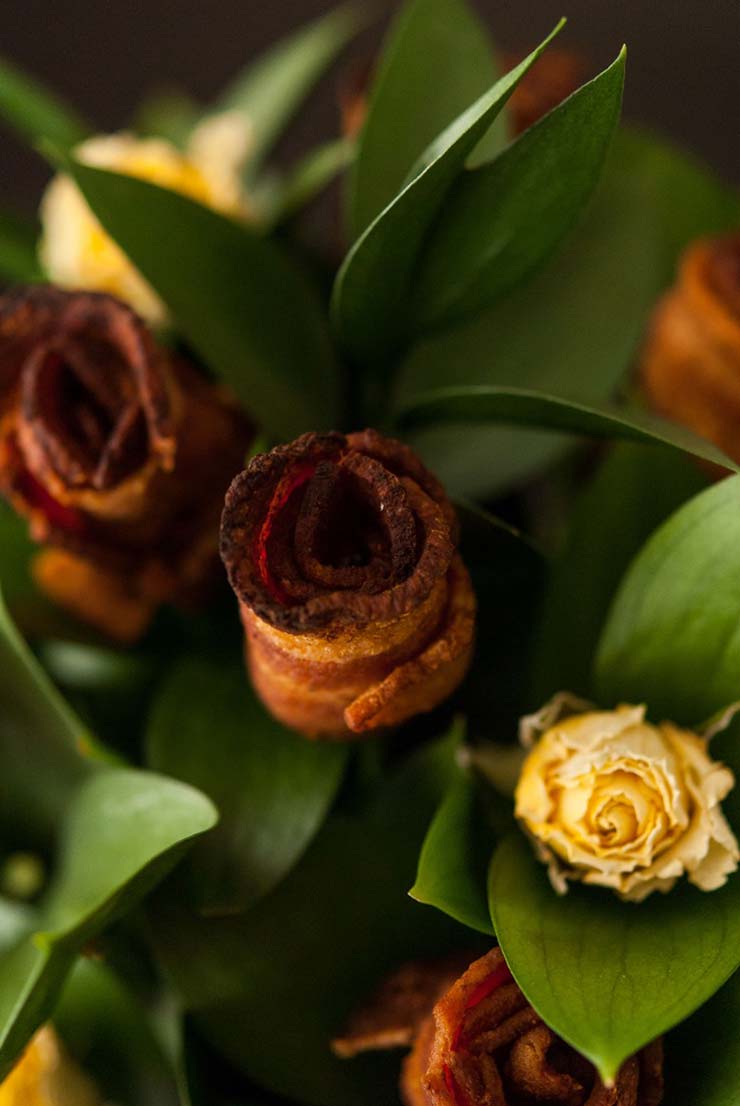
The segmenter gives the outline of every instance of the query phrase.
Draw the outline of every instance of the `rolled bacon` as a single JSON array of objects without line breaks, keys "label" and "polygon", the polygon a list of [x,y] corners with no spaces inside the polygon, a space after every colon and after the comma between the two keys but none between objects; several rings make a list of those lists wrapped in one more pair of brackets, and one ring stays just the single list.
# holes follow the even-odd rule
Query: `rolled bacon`
[{"label": "rolled bacon", "polygon": [[[449,977],[454,960],[406,965],[386,981],[365,1009],[354,1015],[346,1034],[333,1043],[335,1053],[346,1058],[368,1049],[413,1044],[402,1070],[401,1089],[404,1106],[551,1106],[659,1106],[663,1095],[662,1042],[656,1041],[625,1062],[612,1088],[603,1085],[591,1063],[557,1037],[544,1023],[515,984],[500,950],[496,947],[453,980]],[[427,999],[427,1016],[420,1013],[420,995]]]},{"label": "rolled bacon", "polygon": [[247,640],[248,662],[254,685],[269,710],[284,723],[309,737],[344,738],[395,725],[442,702],[458,686],[470,662],[474,639],[475,601],[470,580],[456,548],[458,529],[455,513],[441,486],[407,447],[370,429],[354,434],[310,434],[255,458],[228,491],[222,523],[221,553],[239,603]]},{"label": "rolled bacon", "polygon": [[686,250],[681,260],[676,282],[655,308],[640,361],[641,381],[650,406],[658,413],[688,427],[715,444],[736,461],[740,461],[740,235],[733,234],[719,238],[699,240]]},{"label": "rolled bacon", "polygon": [[251,435],[249,425],[230,399],[202,377],[190,363],[157,343],[142,321],[124,304],[107,295],[63,291],[48,285],[16,289],[0,299],[0,491],[28,521],[32,537],[47,548],[36,561],[36,578],[56,601],[116,638],[132,641],[145,629],[159,603],[187,598],[201,588],[216,566],[218,519],[225,489],[239,467]]}]

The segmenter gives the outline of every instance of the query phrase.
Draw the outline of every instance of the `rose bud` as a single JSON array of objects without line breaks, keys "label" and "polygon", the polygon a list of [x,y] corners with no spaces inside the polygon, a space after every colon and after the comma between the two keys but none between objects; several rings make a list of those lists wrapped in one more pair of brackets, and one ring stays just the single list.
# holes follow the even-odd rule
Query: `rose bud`
[{"label": "rose bud", "polygon": [[[184,153],[162,138],[140,138],[128,133],[95,136],[82,143],[72,153],[84,164],[133,176],[187,196],[215,210],[239,218],[249,218],[252,208],[242,186],[242,171],[251,143],[251,130],[240,112],[224,112],[208,118],[194,129]],[[131,304],[148,322],[165,323],[168,314],[162,301],[100,225],[71,177],[60,173],[51,182],[43,198],[40,211],[43,233],[39,249],[47,277],[61,287],[107,292]]]},{"label": "rose bud", "polygon": [[53,1028],[46,1026],[37,1033],[10,1074],[0,1085],[0,1106],[101,1106],[102,1101],[92,1084],[62,1048]]},{"label": "rose bud", "polygon": [[269,710],[282,722],[307,736],[341,739],[398,724],[441,703],[460,683],[470,663],[474,639],[475,601],[470,580],[456,548],[458,526],[455,513],[441,486],[407,447],[372,430],[349,434],[310,434],[255,458],[228,491],[222,523],[221,551],[232,586],[238,598],[247,638],[248,662],[255,688]]},{"label": "rose bud", "polygon": [[[405,1106],[541,1106],[555,1101],[570,1106],[659,1106],[663,1096],[662,1045],[658,1040],[624,1063],[612,1088],[603,1086],[593,1065],[546,1027],[513,980],[499,948],[451,976],[452,960],[406,965],[385,982],[368,1006],[353,1017],[347,1033],[332,1043],[335,1054],[347,1058],[365,1050],[413,1045],[401,1072],[401,1094]],[[425,1017],[419,1010],[422,995],[428,1003]]]},{"label": "rose bud", "polygon": [[236,406],[184,359],[156,344],[146,327],[126,305],[101,294],[65,292],[47,285],[15,290],[0,299],[0,491],[29,522],[31,537],[50,548],[36,560],[36,580],[53,599],[112,636],[127,642],[141,635],[159,604],[193,597],[207,582],[217,567],[218,518],[227,485],[241,464],[252,432]]},{"label": "rose bud", "polygon": [[525,761],[516,790],[516,814],[533,840],[539,857],[548,864],[550,877],[557,890],[565,892],[568,879],[608,887],[624,899],[640,901],[655,890],[668,891],[682,875],[705,892],[721,887],[738,865],[738,844],[719,806],[735,784],[732,771],[709,757],[706,739],[665,722],[657,726],[646,723],[644,706],[621,706],[613,711],[576,714],[546,730]]},{"label": "rose bud", "polygon": [[721,238],[698,241],[688,248],[681,259],[676,282],[655,308],[640,363],[641,380],[650,406],[658,413],[684,425],[717,445],[731,458],[740,460],[740,235],[735,234]]},{"label": "rose bud", "polygon": [[[507,107],[513,133],[516,137],[534,124],[579,88],[587,78],[588,68],[584,58],[578,53],[560,49],[550,49],[540,56],[517,86],[509,99]],[[524,59],[525,54],[509,54],[504,59],[507,72]]]}]

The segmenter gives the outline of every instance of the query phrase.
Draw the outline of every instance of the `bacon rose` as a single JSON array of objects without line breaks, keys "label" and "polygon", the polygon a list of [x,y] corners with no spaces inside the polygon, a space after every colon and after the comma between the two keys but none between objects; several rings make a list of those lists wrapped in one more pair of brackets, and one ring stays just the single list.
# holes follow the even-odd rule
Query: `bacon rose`
[{"label": "bacon rose", "polygon": [[343,738],[399,723],[442,702],[460,684],[471,658],[474,634],[475,602],[470,580],[456,548],[458,526],[455,513],[441,486],[407,447],[370,430],[349,434],[310,434],[255,458],[228,491],[222,526],[222,556],[240,606],[247,637],[249,667],[256,690],[272,713],[287,725],[311,737]]},{"label": "bacon rose", "polygon": [[218,519],[226,487],[241,463],[252,432],[235,405],[182,358],[156,343],[145,325],[126,305],[104,294],[66,292],[48,285],[14,290],[0,299],[0,491],[29,522],[32,538],[49,548],[37,558],[35,569],[39,583],[57,602],[116,638],[127,642],[141,635],[159,603],[186,598],[202,586],[217,564]]},{"label": "bacon rose", "polygon": [[684,252],[675,283],[655,309],[641,360],[641,378],[649,403],[656,412],[688,427],[714,443],[735,460],[740,459],[740,233],[696,242]]},{"label": "bacon rose", "polygon": [[[591,1063],[557,1037],[540,1019],[514,981],[499,949],[494,948],[456,978],[451,976],[452,960],[406,965],[385,982],[368,1006],[353,1017],[347,1033],[332,1044],[336,1054],[347,1058],[365,1050],[413,1045],[402,1070],[401,1090],[405,1106],[551,1106],[659,1106],[663,1096],[662,1045],[658,1040],[625,1062],[612,1088],[603,1085]],[[423,999],[427,1003],[425,1016],[419,1008]]]}]

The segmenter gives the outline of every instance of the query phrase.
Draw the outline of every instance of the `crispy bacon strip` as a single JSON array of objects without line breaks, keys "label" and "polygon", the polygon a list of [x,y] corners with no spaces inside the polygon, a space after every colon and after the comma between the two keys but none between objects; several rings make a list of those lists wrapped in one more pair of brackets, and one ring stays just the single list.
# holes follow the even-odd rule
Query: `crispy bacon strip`
[{"label": "crispy bacon strip", "polygon": [[[366,1049],[413,1045],[402,1069],[401,1092],[407,1106],[659,1106],[663,1093],[661,1041],[654,1042],[624,1064],[613,1087],[607,1088],[600,1081],[592,1065],[562,1041],[544,1024],[516,985],[499,949],[494,949],[454,978],[454,960],[405,965],[384,984],[366,1007],[353,1016],[347,1033],[332,1044],[338,1056],[348,1057]],[[426,1018],[421,1014],[422,995],[427,1004]]]},{"label": "crispy bacon strip", "polygon": [[115,637],[128,641],[142,633],[160,602],[183,598],[201,587],[216,565],[216,534],[223,493],[240,463],[252,432],[232,401],[203,379],[189,363],[157,344],[141,320],[125,305],[106,295],[66,292],[46,285],[16,289],[0,299],[0,491],[27,520],[34,540],[48,547],[37,562],[37,579],[58,602]]},{"label": "crispy bacon strip", "polygon": [[368,430],[353,434],[310,434],[255,458],[229,489],[222,522],[221,551],[246,629],[249,665],[254,685],[268,708],[284,723],[310,737],[343,738],[397,724],[417,713],[434,708],[452,692],[467,670],[473,647],[475,602],[469,577],[456,550],[458,520],[441,486],[406,446]]},{"label": "crispy bacon strip", "polygon": [[655,411],[688,427],[717,445],[733,459],[740,460],[740,235],[697,241],[686,250],[680,263],[676,282],[655,309],[641,358],[640,374],[648,401]]}]

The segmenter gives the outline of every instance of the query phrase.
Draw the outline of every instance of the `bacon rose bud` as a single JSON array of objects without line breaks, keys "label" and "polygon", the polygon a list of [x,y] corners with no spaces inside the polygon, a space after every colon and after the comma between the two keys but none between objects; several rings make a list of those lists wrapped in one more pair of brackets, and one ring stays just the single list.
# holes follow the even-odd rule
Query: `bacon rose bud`
[{"label": "bacon rose bud", "polygon": [[58,1039],[51,1027],[47,1026],[38,1032],[10,1074],[0,1085],[0,1106],[100,1106],[101,1100],[94,1087],[84,1074],[62,1049]]},{"label": "bacon rose bud", "polygon": [[[654,1042],[626,1061],[612,1087],[604,1087],[593,1066],[549,1029],[527,1001],[513,979],[499,949],[495,948],[467,968],[459,978],[450,978],[451,960],[404,966],[384,984],[364,1012],[355,1015],[346,1034],[332,1044],[336,1054],[345,1058],[366,1050],[413,1044],[402,1071],[401,1092],[405,1106],[546,1106],[554,1102],[569,1106],[659,1106],[663,1095],[663,1058],[661,1041]],[[419,996],[428,998],[427,1016],[420,1016]]]},{"label": "bacon rose bud", "polygon": [[47,285],[14,290],[0,299],[0,491],[29,522],[32,538],[49,548],[36,559],[36,578],[53,599],[114,637],[126,641],[141,635],[159,603],[193,597],[216,568],[218,519],[226,486],[239,468],[252,431],[232,401],[200,376],[192,365],[155,342],[145,325],[126,305],[104,294],[66,292]]},{"label": "bacon rose bud", "polygon": [[641,378],[649,403],[656,412],[688,427],[715,444],[737,462],[740,457],[740,233],[696,242],[683,253],[675,283],[655,309],[641,359]]},{"label": "bacon rose bud", "polygon": [[[519,135],[556,107],[581,86],[588,76],[588,67],[583,56],[575,52],[562,49],[549,49],[542,54],[532,66],[511,95],[507,107],[514,135]],[[516,55],[512,54],[505,57],[505,66],[508,71],[524,59],[524,54]]]},{"label": "bacon rose bud", "polygon": [[255,458],[229,489],[222,524],[221,552],[240,606],[247,637],[248,661],[255,688],[270,711],[283,723],[309,736],[339,739],[398,724],[441,703],[460,684],[470,662],[474,639],[475,601],[470,580],[456,548],[458,526],[455,513],[441,486],[409,448],[370,429],[352,434],[307,435]]}]

